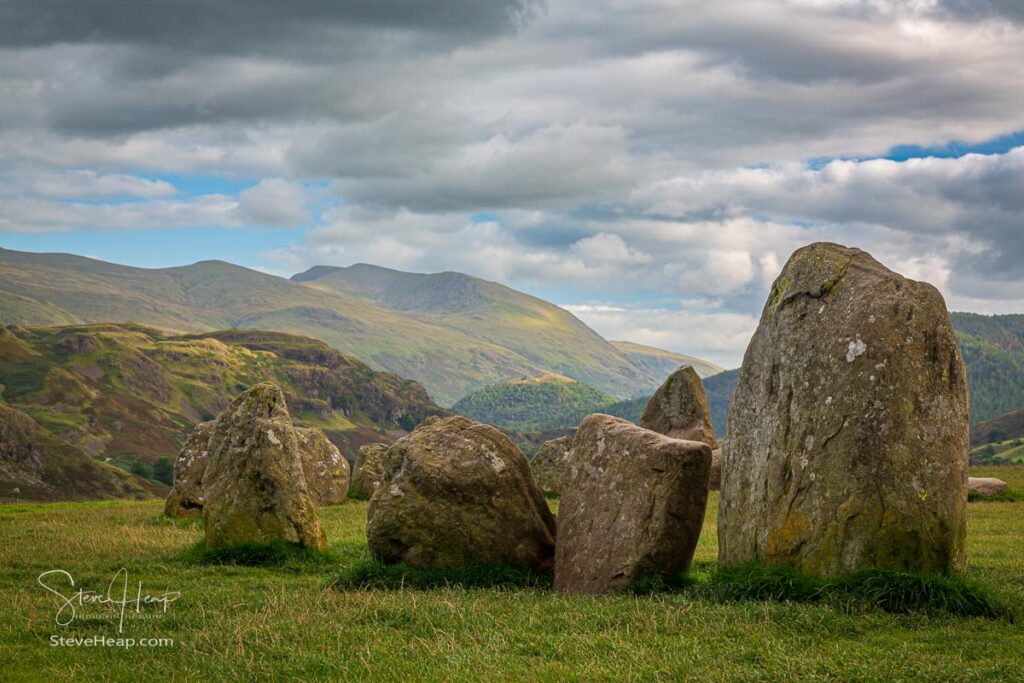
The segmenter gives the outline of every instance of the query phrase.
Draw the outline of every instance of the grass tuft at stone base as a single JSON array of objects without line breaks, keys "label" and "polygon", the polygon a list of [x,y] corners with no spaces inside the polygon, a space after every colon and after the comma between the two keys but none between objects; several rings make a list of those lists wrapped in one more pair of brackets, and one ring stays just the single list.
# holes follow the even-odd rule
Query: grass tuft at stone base
[{"label": "grass tuft at stone base", "polygon": [[486,566],[470,566],[428,569],[418,569],[403,563],[385,564],[370,560],[366,560],[345,570],[331,585],[338,590],[355,590],[378,589],[384,590],[411,589],[423,590],[436,588],[459,587],[469,589],[498,588],[527,588],[546,589],[552,587],[552,576],[538,573],[526,568],[496,565]]},{"label": "grass tuft at stone base", "polygon": [[240,544],[214,549],[207,549],[204,542],[200,541],[185,551],[180,558],[187,563],[202,565],[234,565],[252,567],[269,567],[292,570],[319,569],[339,564],[340,560],[335,553],[308,548],[292,542],[282,541],[269,544]]}]

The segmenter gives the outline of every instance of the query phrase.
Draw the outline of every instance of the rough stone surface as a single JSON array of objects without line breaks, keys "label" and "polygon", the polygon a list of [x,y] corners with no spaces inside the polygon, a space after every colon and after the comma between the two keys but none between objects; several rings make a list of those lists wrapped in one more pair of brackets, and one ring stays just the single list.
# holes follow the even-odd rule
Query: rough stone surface
[{"label": "rough stone surface", "polygon": [[1008,484],[1004,481],[998,478],[978,477],[968,477],[968,491],[985,497],[997,495],[1004,492],[1008,489]]},{"label": "rough stone surface", "polygon": [[715,449],[718,445],[705,390],[698,374],[692,366],[682,366],[670,375],[654,394],[646,405],[641,419],[640,426],[676,439],[700,441]]},{"label": "rough stone surface", "polygon": [[554,587],[561,592],[597,594],[626,588],[638,579],[655,575],[672,576],[689,569],[701,529],[707,501],[712,449],[705,443],[673,439],[618,418],[599,414],[588,416],[577,431],[566,468],[560,504]]},{"label": "rough stone surface", "polygon": [[459,416],[428,421],[390,447],[385,457],[383,482],[371,498],[368,511],[367,539],[370,551],[378,560],[389,563],[404,562],[419,568],[471,565],[519,565],[539,570],[550,569],[554,552],[555,520],[531,475],[527,459],[499,429]]},{"label": "rough stone surface", "polygon": [[295,428],[296,437],[308,491],[315,505],[319,506],[336,505],[344,502],[348,494],[350,473],[348,462],[341,454],[338,448],[330,441],[322,430],[315,428]]},{"label": "rough stone surface", "polygon": [[215,421],[209,444],[209,459],[203,481],[203,518],[208,549],[247,543],[266,543],[289,541],[308,547],[322,549],[327,544],[324,531],[307,488],[297,438],[281,389],[273,383],[260,383],[238,397]]},{"label": "rough stone surface", "polygon": [[962,570],[965,560],[968,441],[968,392],[966,372],[943,299],[934,287],[896,275],[864,252],[832,244],[814,244],[796,251],[774,284],[756,332],[746,352],[730,412],[727,439],[723,453],[719,527],[719,561],[725,565],[750,561],[789,565],[815,576],[835,575],[871,567],[943,572]]},{"label": "rough stone surface", "polygon": [[364,445],[359,450],[355,463],[351,486],[352,493],[357,497],[369,499],[381,484],[383,477],[384,457],[389,447],[387,444],[379,443]]},{"label": "rough stone surface", "polygon": [[560,495],[562,488],[562,480],[565,467],[573,441],[572,437],[564,436],[544,442],[530,462],[530,466],[534,479],[543,493],[555,495]]},{"label": "rough stone surface", "polygon": [[710,490],[720,490],[721,486],[721,461],[722,449],[720,448],[712,451],[712,455],[710,475]]},{"label": "rough stone surface", "polygon": [[182,517],[201,516],[203,507],[203,479],[208,460],[208,446],[215,422],[211,420],[197,425],[179,452],[174,467],[174,479],[171,491],[166,500],[164,514],[171,517]]}]

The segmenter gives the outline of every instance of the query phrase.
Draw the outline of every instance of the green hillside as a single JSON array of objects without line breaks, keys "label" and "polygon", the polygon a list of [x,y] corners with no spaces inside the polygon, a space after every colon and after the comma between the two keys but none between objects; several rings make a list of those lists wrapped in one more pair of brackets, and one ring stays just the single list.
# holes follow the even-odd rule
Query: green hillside
[{"label": "green hillside", "polygon": [[284,388],[292,415],[300,424],[322,427],[351,460],[360,445],[373,441],[392,440],[430,414],[444,414],[419,383],[375,370],[317,340],[279,333],[235,330],[180,336],[133,324],[100,324],[59,327],[0,327],[0,402],[25,412],[49,432],[87,453],[125,467],[149,468],[163,457],[171,459],[196,422],[211,419],[242,391],[262,380],[274,380]]},{"label": "green hillside", "polygon": [[706,378],[724,371],[722,367],[714,363],[691,356],[667,351],[627,341],[611,341],[610,343],[627,357],[634,365],[648,369],[651,374],[665,378],[681,366],[687,365],[692,366],[701,378]]},{"label": "green hillside", "polygon": [[1024,407],[971,426],[970,440],[972,447],[989,443],[1017,439],[1024,437]]},{"label": "green hillside", "polygon": [[97,460],[40,426],[28,414],[0,403],[0,502],[43,501],[79,501],[126,498],[144,499],[164,495],[166,487],[156,482],[146,480],[122,469]]},{"label": "green hillside", "polygon": [[522,432],[530,432],[562,428],[573,428],[588,414],[596,412],[613,401],[612,397],[585,384],[569,378],[551,373],[546,373],[538,376],[506,381],[473,393],[456,403],[452,409],[479,421]]},{"label": "green hillside", "polygon": [[982,422],[1024,406],[1024,315],[1007,315],[987,316],[969,313],[952,313],[951,318],[959,340],[969,376],[971,393],[971,422]]},{"label": "green hillside", "polygon": [[437,401],[447,405],[476,390],[510,378],[556,371],[620,397],[653,390],[664,377],[643,362],[638,364],[562,308],[497,284],[456,273],[420,275],[367,266],[346,268],[318,267],[290,281],[216,260],[178,268],[154,269],[134,268],[66,254],[37,254],[0,249],[0,324],[45,325],[130,321],[183,333],[238,328],[274,330],[316,338],[379,369],[420,381]]},{"label": "green hillside", "polygon": [[990,443],[972,448],[970,452],[970,463],[975,466],[986,465],[1024,465],[1024,438],[1016,438],[1014,439]]}]

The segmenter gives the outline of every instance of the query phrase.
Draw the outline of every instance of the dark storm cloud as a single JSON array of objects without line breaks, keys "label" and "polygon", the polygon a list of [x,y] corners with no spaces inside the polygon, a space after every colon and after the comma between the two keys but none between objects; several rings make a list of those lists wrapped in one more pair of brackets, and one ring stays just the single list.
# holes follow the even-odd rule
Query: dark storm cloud
[{"label": "dark storm cloud", "polygon": [[1002,17],[1018,22],[1024,22],[1024,3],[1019,0],[942,0],[941,4],[944,9],[954,15],[974,19],[982,19],[995,16]]},{"label": "dark storm cloud", "polygon": [[0,7],[0,45],[11,47],[35,47],[64,43],[115,43],[171,46],[176,49],[221,54],[235,54],[284,49],[288,52],[310,49],[345,27],[396,29],[420,32],[475,35],[499,33],[516,27],[538,9],[538,0],[501,0],[482,2],[478,0],[293,0],[169,0],[162,2],[125,2],[121,0],[6,0]]}]

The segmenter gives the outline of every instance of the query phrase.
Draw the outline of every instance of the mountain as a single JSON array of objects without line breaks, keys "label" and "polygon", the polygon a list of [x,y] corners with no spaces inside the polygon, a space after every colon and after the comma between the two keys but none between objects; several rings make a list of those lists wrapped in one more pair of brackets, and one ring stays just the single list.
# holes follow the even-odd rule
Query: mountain
[{"label": "mountain", "polygon": [[0,502],[41,501],[78,501],[123,498],[150,498],[164,495],[166,487],[95,459],[40,426],[26,413],[0,404]]},{"label": "mountain", "polygon": [[238,394],[259,381],[274,380],[284,388],[291,413],[300,425],[320,426],[351,460],[360,446],[371,441],[392,441],[429,415],[449,413],[435,404],[419,383],[375,370],[317,340],[282,333],[232,330],[188,335],[178,335],[134,324],[98,324],[57,327],[0,327],[0,402],[30,415],[44,429],[83,452],[121,466],[145,471],[163,458],[172,459],[195,423],[213,418]]},{"label": "mountain", "polygon": [[706,378],[725,371],[722,367],[709,361],[683,354],[671,352],[627,341],[611,341],[610,343],[627,357],[634,365],[648,369],[651,374],[662,378],[662,381],[681,366],[687,365],[692,366],[701,378]]},{"label": "mountain", "polygon": [[552,371],[577,379],[619,398],[653,390],[665,375],[651,367],[653,360],[637,363],[637,353],[629,354],[610,344],[564,309],[501,285],[459,273],[415,274],[364,265],[342,268],[319,266],[288,280],[219,261],[206,261],[178,268],[148,269],[118,265],[68,254],[39,254],[0,249],[0,323],[32,326],[129,321],[180,333],[198,333],[227,328],[274,330],[320,339],[338,350],[361,359],[373,367],[420,381],[437,400],[447,406],[475,390],[512,378]]},{"label": "mountain", "polygon": [[1024,406],[1024,315],[998,315],[990,316],[968,313],[952,313],[951,317],[967,368],[970,384],[971,416],[973,423],[982,422]]},{"label": "mountain", "polygon": [[1024,407],[973,425],[970,431],[970,442],[972,447],[991,443],[1024,438]]},{"label": "mountain", "polygon": [[473,393],[454,404],[453,409],[476,420],[519,432],[530,432],[566,428],[575,428],[586,415],[596,412],[613,401],[613,397],[576,380],[552,373],[547,373],[537,376],[505,381]]}]

